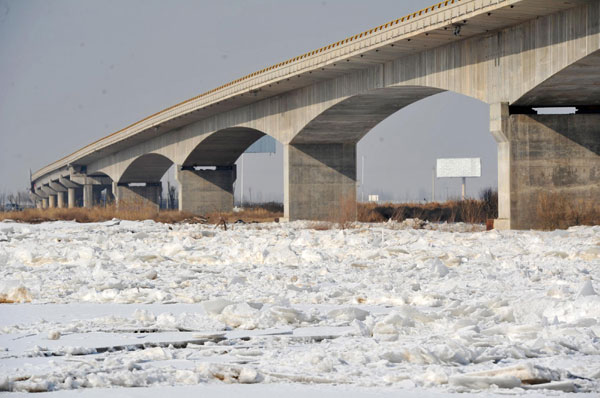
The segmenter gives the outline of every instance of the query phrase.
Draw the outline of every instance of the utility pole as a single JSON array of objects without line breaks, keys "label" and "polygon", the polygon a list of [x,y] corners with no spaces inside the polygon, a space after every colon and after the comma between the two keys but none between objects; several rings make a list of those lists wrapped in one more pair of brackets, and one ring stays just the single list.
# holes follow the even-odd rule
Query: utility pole
[{"label": "utility pole", "polygon": [[432,169],[432,192],[431,201],[434,202],[435,202],[435,177],[436,171],[434,166]]},{"label": "utility pole", "polygon": [[243,182],[244,164],[244,155],[242,152],[241,159],[241,177],[240,179],[241,183],[240,202],[240,207],[243,208],[243,193],[244,195],[243,187]]},{"label": "utility pole", "polygon": [[364,171],[365,161],[365,157],[366,156],[362,155],[362,168],[361,172],[362,176],[361,177],[361,202],[365,203],[364,202]]}]

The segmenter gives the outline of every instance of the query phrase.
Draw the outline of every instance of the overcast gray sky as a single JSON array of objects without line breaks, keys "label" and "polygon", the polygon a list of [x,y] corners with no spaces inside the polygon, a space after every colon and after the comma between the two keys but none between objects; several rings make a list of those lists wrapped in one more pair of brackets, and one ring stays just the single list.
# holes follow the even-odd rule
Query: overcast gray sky
[{"label": "overcast gray sky", "polygon": [[[30,169],[34,171],[84,146],[150,114],[259,69],[339,40],[430,5],[435,0],[244,0],[197,1],[187,0],[0,0],[0,191],[10,192],[27,188]],[[475,196],[484,187],[497,185],[496,145],[489,131],[488,106],[476,100],[451,93],[444,93],[411,105],[391,116],[374,129],[358,145],[359,179],[363,154],[365,158],[365,194],[381,193],[388,199],[400,200],[429,198],[431,190],[431,171],[437,157],[481,157],[483,177],[467,181],[468,193]],[[282,200],[282,158],[280,150],[275,156],[244,154],[244,192],[257,200]],[[440,199],[460,193],[460,181],[439,179],[436,190]]]}]

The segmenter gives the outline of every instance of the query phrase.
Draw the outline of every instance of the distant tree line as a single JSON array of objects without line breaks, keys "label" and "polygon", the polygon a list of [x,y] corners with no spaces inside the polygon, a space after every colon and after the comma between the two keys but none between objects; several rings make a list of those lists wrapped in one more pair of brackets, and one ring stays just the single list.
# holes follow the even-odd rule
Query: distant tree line
[{"label": "distant tree line", "polygon": [[35,206],[31,199],[28,191],[24,190],[13,193],[0,192],[0,211],[17,211],[22,210],[26,208],[30,208]]}]

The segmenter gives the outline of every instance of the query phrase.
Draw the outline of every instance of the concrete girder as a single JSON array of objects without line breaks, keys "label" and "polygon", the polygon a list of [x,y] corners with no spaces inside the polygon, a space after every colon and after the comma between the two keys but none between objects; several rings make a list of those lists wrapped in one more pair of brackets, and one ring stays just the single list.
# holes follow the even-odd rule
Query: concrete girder
[{"label": "concrete girder", "polygon": [[42,186],[40,189],[48,195],[52,195],[50,196],[56,195],[57,192],[49,186]]},{"label": "concrete girder", "polygon": [[72,181],[68,178],[64,177],[60,177],[59,180],[60,184],[67,188],[81,188],[81,184],[78,184]]},{"label": "concrete girder", "polygon": [[91,176],[83,174],[71,174],[70,179],[73,182],[80,185],[108,185],[112,184],[112,179],[107,176],[99,176],[95,175]]},{"label": "concrete girder", "polygon": [[50,188],[57,192],[66,192],[67,190],[67,188],[61,184],[57,182],[50,182],[49,185]]},{"label": "concrete girder", "polygon": [[42,187],[36,187],[34,193],[41,198],[47,198],[48,196],[48,194],[44,191],[40,188]]},{"label": "concrete girder", "polygon": [[31,200],[35,202],[36,201],[42,199],[42,197],[31,191],[30,190],[29,195]]}]

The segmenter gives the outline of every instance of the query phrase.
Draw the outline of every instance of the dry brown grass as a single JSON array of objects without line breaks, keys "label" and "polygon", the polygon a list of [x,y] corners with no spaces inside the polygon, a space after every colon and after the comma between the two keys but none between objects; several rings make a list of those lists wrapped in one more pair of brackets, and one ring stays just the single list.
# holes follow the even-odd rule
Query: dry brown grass
[{"label": "dry brown grass", "polygon": [[418,203],[407,203],[399,204],[387,203],[383,204],[369,203],[359,203],[357,212],[358,216],[358,221],[365,222],[382,222],[390,219],[401,222],[407,219],[419,219],[432,222],[449,222],[484,223],[490,218],[494,218],[496,215],[488,213],[487,209],[491,208],[485,200],[480,200],[471,199],[463,201],[458,200],[443,202],[432,202],[424,204]]},{"label": "dry brown grass", "polygon": [[283,211],[272,210],[259,207],[253,207],[251,208],[245,208],[244,210],[237,212],[215,212],[205,215],[209,223],[218,223],[222,219],[229,223],[233,223],[240,220],[247,223],[256,222],[269,222],[278,221],[283,215]]},{"label": "dry brown grass", "polygon": [[156,206],[145,203],[119,203],[118,207],[112,204],[105,207],[77,208],[28,209],[17,212],[0,212],[0,221],[10,219],[18,222],[37,223],[52,221],[69,221],[73,220],[83,223],[108,221],[114,218],[125,220],[152,220],[163,223],[198,222],[216,223],[223,219],[229,223],[241,220],[245,222],[272,222],[282,217],[282,212],[273,211],[257,207],[238,212],[224,213],[210,213],[203,217],[176,210],[158,210]]},{"label": "dry brown grass", "polygon": [[536,213],[537,217],[540,221],[540,227],[546,230],[565,229],[571,226],[582,225],[600,225],[600,203],[593,201],[577,200],[575,201],[569,200],[564,194],[543,192],[538,195],[538,199],[536,207]]},{"label": "dry brown grass", "polygon": [[352,223],[357,220],[357,203],[355,197],[351,196],[344,196],[340,198],[338,205],[330,210],[329,222],[338,225],[341,229],[345,229],[350,227]]},{"label": "dry brown grass", "polygon": [[106,221],[115,218],[125,220],[146,220],[150,219],[158,222],[173,223],[182,221],[194,215],[173,210],[158,211],[157,206],[127,204],[129,205],[120,204],[118,207],[114,205],[107,205],[106,207],[78,208],[27,209],[19,212],[8,212],[0,213],[0,220],[10,219],[18,222],[35,223],[39,223],[49,221],[67,221],[74,220],[81,223],[98,222]]}]

